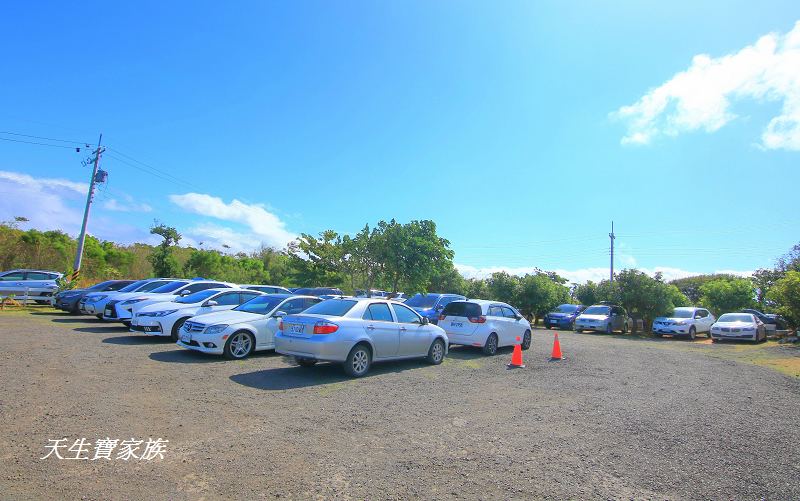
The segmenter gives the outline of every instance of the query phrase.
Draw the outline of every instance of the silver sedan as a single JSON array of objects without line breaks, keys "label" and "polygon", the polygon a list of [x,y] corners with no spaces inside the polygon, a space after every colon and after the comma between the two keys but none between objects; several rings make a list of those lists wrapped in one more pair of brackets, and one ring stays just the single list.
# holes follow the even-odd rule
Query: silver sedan
[{"label": "silver sedan", "polygon": [[300,366],[309,367],[320,361],[342,362],[346,374],[356,377],[364,376],[368,372],[372,362],[425,357],[430,364],[440,364],[447,353],[448,339],[444,330],[432,324],[409,307],[395,301],[372,298],[328,299],[307,309],[302,314],[285,316],[279,326],[279,331],[275,336],[275,351],[282,354],[294,356]]}]

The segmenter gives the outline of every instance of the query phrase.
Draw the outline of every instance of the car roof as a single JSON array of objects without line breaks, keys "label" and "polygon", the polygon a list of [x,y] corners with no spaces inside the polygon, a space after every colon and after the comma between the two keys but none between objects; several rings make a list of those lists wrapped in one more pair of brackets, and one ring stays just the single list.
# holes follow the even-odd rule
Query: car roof
[{"label": "car roof", "polygon": [[510,304],[500,301],[489,300],[477,299],[473,299],[469,298],[471,299],[458,300],[451,303],[468,302],[474,303],[482,305],[494,305],[498,304],[507,306],[511,306]]},{"label": "car roof", "polygon": [[6,271],[0,272],[2,273],[17,272],[37,272],[50,273],[62,275],[62,273],[60,272],[50,270],[36,269],[12,269]]}]

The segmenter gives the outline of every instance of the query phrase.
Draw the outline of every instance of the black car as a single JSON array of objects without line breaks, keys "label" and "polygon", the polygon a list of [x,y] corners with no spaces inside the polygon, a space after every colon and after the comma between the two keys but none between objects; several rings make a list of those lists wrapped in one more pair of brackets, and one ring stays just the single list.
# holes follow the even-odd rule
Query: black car
[{"label": "black car", "polygon": [[788,328],[788,324],[785,318],[780,315],[774,314],[766,314],[760,311],[753,309],[744,309],[740,311],[744,313],[749,313],[755,315],[762,323],[775,325],[777,330],[784,330]]},{"label": "black car", "polygon": [[55,295],[54,307],[64,311],[76,314],[80,312],[80,301],[88,294],[94,292],[116,291],[134,282],[133,280],[108,280],[110,281],[101,282],[88,288],[68,290],[60,292]]}]

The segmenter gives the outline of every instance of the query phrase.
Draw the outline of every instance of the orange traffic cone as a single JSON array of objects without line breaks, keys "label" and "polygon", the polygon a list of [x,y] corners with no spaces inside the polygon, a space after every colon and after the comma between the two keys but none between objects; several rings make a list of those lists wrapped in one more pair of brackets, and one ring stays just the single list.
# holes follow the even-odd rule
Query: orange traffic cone
[{"label": "orange traffic cone", "polygon": [[561,351],[557,331],[555,334],[553,347],[551,356],[550,360],[563,360],[564,358]]},{"label": "orange traffic cone", "polygon": [[522,351],[520,343],[519,345],[520,339],[519,335],[516,339],[517,343],[514,346],[514,348],[511,361],[508,365],[509,368],[525,368],[525,365],[523,364]]}]

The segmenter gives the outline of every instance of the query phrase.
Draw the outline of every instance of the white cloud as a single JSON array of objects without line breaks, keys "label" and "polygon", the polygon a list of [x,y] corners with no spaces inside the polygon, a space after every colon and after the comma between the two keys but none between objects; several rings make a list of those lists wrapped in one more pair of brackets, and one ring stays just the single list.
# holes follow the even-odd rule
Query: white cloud
[{"label": "white cloud", "polygon": [[[609,278],[609,269],[605,267],[593,267],[570,270],[562,269],[546,270],[555,272],[572,283],[585,283],[589,281],[597,282]],[[536,272],[536,267],[491,267],[479,268],[467,265],[455,264],[456,269],[466,278],[485,278],[496,272],[504,271],[509,274],[520,276]],[[657,266],[653,268],[636,268],[652,276],[657,272],[661,272],[665,281],[708,273],[731,274],[746,277],[751,275],[753,271],[725,270],[717,270],[710,272],[690,271],[677,268]]]},{"label": "white cloud", "polygon": [[189,193],[181,195],[171,195],[170,200],[183,209],[193,213],[225,221],[233,222],[242,224],[249,228],[249,232],[240,232],[233,229],[207,224],[195,228],[188,233],[201,237],[205,236],[220,245],[224,243],[237,250],[252,250],[263,244],[278,247],[283,247],[297,236],[286,230],[284,221],[260,204],[247,204],[235,199],[226,204],[221,198],[205,194]]},{"label": "white cloud", "polygon": [[85,197],[88,188],[86,184],[55,178],[38,178],[25,174],[7,171],[0,171],[0,219],[9,220],[16,216],[22,216],[28,218],[30,227],[42,229],[60,229],[71,234],[77,234],[82,220],[82,211],[70,206],[70,202],[77,203]]},{"label": "white cloud", "polygon": [[103,204],[103,208],[111,211],[120,212],[152,212],[152,207],[145,203],[137,203],[131,198],[133,197],[125,196],[126,201],[122,202],[115,198],[108,199]]},{"label": "white cloud", "polygon": [[25,188],[40,191],[51,191],[60,192],[67,191],[85,195],[88,190],[88,184],[84,183],[70,181],[65,179],[55,178],[35,178],[27,174],[8,171],[0,171],[0,179],[16,185],[21,188]]},{"label": "white cloud", "polygon": [[714,132],[738,117],[730,108],[733,101],[750,98],[759,101],[783,102],[780,114],[769,121],[761,136],[761,145],[768,149],[800,150],[800,20],[790,32],[784,35],[771,33],[760,38],[755,44],[747,46],[737,52],[716,58],[703,54],[695,56],[689,69],[676,74],[668,81],[644,95],[634,104],[622,107],[610,116],[627,122],[629,132],[622,139],[622,144],[647,144],[660,134],[671,135],[699,130]]}]

